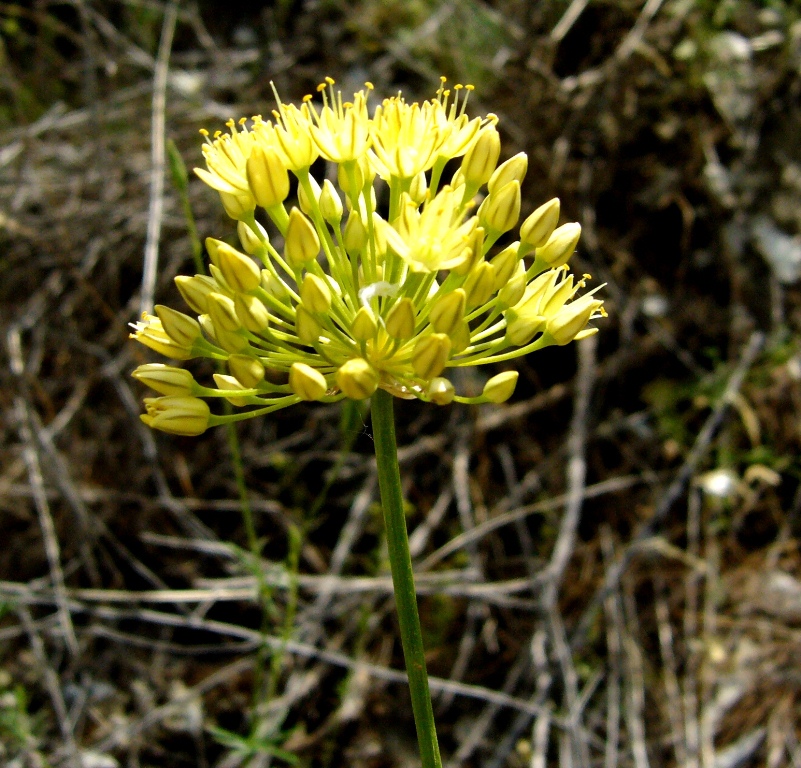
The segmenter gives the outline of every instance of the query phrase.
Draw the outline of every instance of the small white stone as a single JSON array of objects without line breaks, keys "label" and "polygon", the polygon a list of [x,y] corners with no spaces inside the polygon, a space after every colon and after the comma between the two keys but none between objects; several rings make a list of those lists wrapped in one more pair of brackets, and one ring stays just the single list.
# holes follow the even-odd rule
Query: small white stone
[{"label": "small white stone", "polygon": [[698,478],[697,483],[707,495],[722,499],[732,498],[737,492],[737,488],[739,483],[739,477],[733,470],[727,469],[717,469],[706,473]]}]

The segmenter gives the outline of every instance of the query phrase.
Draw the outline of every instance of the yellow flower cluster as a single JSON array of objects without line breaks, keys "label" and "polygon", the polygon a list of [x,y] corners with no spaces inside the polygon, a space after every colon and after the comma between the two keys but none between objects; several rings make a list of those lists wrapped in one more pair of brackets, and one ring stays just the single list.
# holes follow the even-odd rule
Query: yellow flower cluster
[{"label": "yellow flower cluster", "polygon": [[[369,398],[379,387],[397,396],[445,405],[451,402],[504,402],[514,391],[518,373],[510,371],[491,378],[478,398],[459,397],[444,374],[448,368],[506,361],[553,344],[563,345],[596,332],[587,323],[605,312],[594,290],[575,299],[585,280],[574,281],[566,265],[580,237],[578,223],[559,225],[559,199],[550,200],[528,216],[519,227],[519,239],[509,243],[520,216],[521,184],[528,166],[523,152],[498,165],[501,148],[494,114],[470,119],[465,110],[471,86],[440,87],[434,99],[410,104],[400,95],[386,99],[369,114],[370,83],[347,103],[329,79],[319,87],[321,106],[308,95],[300,106],[279,103],[271,121],[258,117],[228,123],[229,132],[207,136],[203,148],[207,169],[194,169],[200,178],[219,193],[227,214],[236,221],[240,248],[209,237],[210,274],[175,278],[178,288],[197,319],[162,305],[135,326],[134,338],[169,358],[181,361],[200,356],[226,362],[227,372],[214,375],[216,387],[201,387],[187,370],[160,364],[141,365],[133,375],[164,396],[146,400],[146,424],[176,434],[199,434],[212,425],[267,413],[301,401]],[[223,396],[242,411],[224,416],[213,416],[204,399]],[[320,157],[332,165],[321,184],[310,172]],[[286,204],[294,188],[298,205]],[[273,239],[258,218],[273,229]]]}]

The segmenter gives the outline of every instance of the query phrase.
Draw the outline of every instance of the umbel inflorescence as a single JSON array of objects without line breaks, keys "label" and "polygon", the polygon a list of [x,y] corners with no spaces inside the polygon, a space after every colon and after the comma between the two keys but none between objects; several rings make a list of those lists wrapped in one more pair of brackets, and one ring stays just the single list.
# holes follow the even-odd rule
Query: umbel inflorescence
[{"label": "umbel inflorescence", "polygon": [[[566,267],[581,234],[577,222],[557,226],[561,207],[555,198],[531,213],[519,228],[519,240],[506,244],[520,217],[522,181],[528,167],[524,152],[499,165],[500,143],[495,114],[470,119],[465,110],[471,86],[440,87],[434,99],[408,104],[400,94],[384,100],[369,114],[370,83],[347,103],[329,79],[319,87],[322,106],[307,96],[300,107],[279,102],[271,121],[258,116],[228,123],[229,132],[207,136],[203,148],[207,169],[194,169],[198,176],[219,193],[227,214],[236,221],[240,248],[212,238],[206,239],[211,274],[176,277],[177,287],[198,319],[161,305],[135,325],[134,338],[174,361],[203,357],[225,362],[228,372],[214,374],[215,387],[203,387],[186,369],[160,364],[141,365],[133,375],[164,396],[146,399],[145,424],[169,432],[196,436],[209,426],[265,414],[299,402],[367,398],[380,387],[394,395],[443,405],[453,402],[502,402],[513,393],[518,373],[509,371],[490,378],[480,397],[460,397],[445,374],[449,368],[507,361],[553,344],[563,345],[596,332],[587,323],[605,312],[594,290],[577,297],[588,275],[576,282]],[[213,416],[206,399],[224,397],[240,411]],[[322,183],[309,172],[319,157],[333,164]],[[262,209],[278,234],[273,242],[259,220]],[[291,173],[296,178],[297,205],[288,205]]]}]

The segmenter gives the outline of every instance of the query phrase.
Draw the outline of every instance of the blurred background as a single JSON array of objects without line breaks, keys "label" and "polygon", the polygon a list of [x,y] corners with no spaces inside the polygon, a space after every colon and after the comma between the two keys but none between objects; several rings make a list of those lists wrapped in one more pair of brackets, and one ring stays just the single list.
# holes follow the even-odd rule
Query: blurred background
[{"label": "blurred background", "polygon": [[[304,405],[194,439],[152,434],[138,421],[144,391],[128,373],[156,356],[129,341],[127,324],[138,318],[145,252],[159,255],[155,300],[182,308],[172,277],[194,273],[193,236],[235,237],[216,195],[190,172],[201,161],[199,128],[223,129],[226,119],[271,112],[273,80],[284,101],[297,101],[330,74],[345,94],[370,80],[379,96],[431,97],[443,76],[476,86],[468,112],[498,114],[505,157],[528,152],[524,213],[558,195],[564,218],[584,227],[573,269],[601,282],[610,316],[593,339],[521,359],[518,392],[503,406],[439,408],[408,401],[396,404],[408,519],[443,757],[448,766],[602,766],[717,768],[801,766],[801,583],[799,463],[801,210],[801,4],[793,0],[411,0],[284,0],[272,4],[109,0],[0,4],[0,764],[26,766],[415,766],[416,747],[395,620],[366,408]],[[478,369],[459,382],[467,390],[497,371]]]}]

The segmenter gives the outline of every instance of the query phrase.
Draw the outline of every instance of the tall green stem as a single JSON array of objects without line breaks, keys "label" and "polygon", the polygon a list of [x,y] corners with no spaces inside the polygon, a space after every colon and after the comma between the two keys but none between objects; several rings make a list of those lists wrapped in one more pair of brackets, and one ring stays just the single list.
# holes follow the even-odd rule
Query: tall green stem
[{"label": "tall green stem", "polygon": [[424,655],[424,651],[402,498],[395,432],[392,395],[380,389],[372,397],[371,412],[378,475],[398,617],[415,721],[423,768],[441,768],[441,764]]}]

